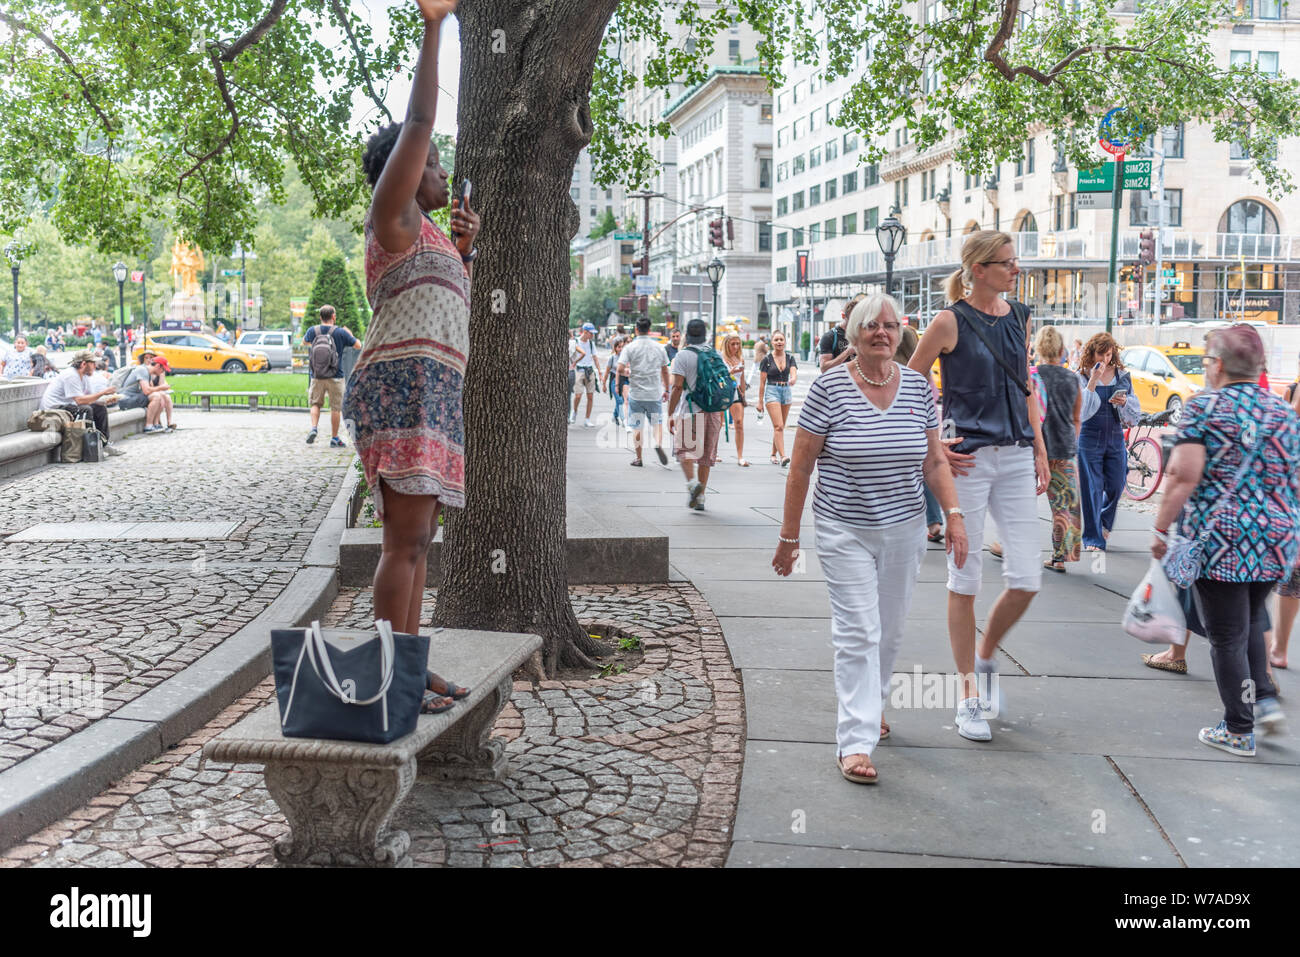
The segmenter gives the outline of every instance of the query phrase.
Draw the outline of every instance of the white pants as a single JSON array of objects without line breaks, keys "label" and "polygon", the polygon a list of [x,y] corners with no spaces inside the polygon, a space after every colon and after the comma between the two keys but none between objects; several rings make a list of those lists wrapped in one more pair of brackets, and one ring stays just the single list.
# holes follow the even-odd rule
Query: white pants
[{"label": "white pants", "polygon": [[816,519],[816,546],[831,600],[835,683],[838,702],[837,742],[840,755],[871,754],[879,741],[881,717],[914,586],[925,551],[925,526],[923,514],[912,520],[883,528],[856,527],[820,518]]},{"label": "white pants", "polygon": [[1041,543],[1043,528],[1037,516],[1037,484],[1032,447],[990,446],[976,450],[974,467],[966,476],[953,475],[959,504],[964,513],[970,551],[963,568],[957,569],[949,554],[947,587],[952,592],[965,595],[977,595],[980,588],[986,515],[991,515],[1001,535],[1004,580],[1006,588],[1034,592],[1041,589],[1042,571]]}]

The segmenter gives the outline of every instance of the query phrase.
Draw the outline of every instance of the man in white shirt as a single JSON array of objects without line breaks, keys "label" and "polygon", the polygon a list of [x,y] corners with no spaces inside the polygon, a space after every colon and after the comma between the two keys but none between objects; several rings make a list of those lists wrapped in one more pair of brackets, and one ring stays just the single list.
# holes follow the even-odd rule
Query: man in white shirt
[{"label": "man in white shirt", "polygon": [[662,465],[668,466],[667,456],[662,446],[662,402],[666,399],[669,389],[669,362],[665,348],[649,335],[651,326],[650,318],[643,316],[636,321],[637,336],[622,350],[617,374],[629,378],[629,405],[628,420],[635,430],[636,456],[631,465],[642,466],[642,444],[643,426],[648,424],[655,429],[654,449]]},{"label": "man in white shirt", "polygon": [[670,428],[674,435],[674,452],[685,474],[689,494],[688,508],[704,511],[704,497],[711,467],[716,463],[718,442],[722,427],[722,412],[705,412],[698,409],[689,397],[696,386],[699,364],[699,350],[711,351],[707,344],[708,326],[702,319],[691,319],[686,328],[686,348],[681,349],[673,359],[671,368],[672,386],[669,402]]},{"label": "man in white shirt", "polygon": [[575,362],[576,375],[573,405],[569,420],[570,424],[574,424],[582,395],[586,394],[586,414],[584,426],[589,428],[594,427],[591,418],[595,392],[600,390],[599,381],[601,370],[600,364],[595,354],[595,345],[594,338],[597,330],[594,324],[586,323],[582,327],[577,349],[580,354]]},{"label": "man in white shirt", "polygon": [[83,351],[74,356],[70,367],[50,382],[40,400],[41,410],[61,409],[75,415],[88,408],[96,428],[104,437],[104,451],[111,456],[125,454],[109,442],[108,413],[106,406],[98,400],[115,393],[111,384],[98,391],[92,391],[91,376],[95,373],[96,357],[92,351]]}]

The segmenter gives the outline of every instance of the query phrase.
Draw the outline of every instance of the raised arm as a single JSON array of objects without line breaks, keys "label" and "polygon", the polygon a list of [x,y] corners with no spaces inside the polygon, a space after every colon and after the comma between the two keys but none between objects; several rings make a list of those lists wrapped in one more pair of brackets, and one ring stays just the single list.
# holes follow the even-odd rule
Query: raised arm
[{"label": "raised arm", "polygon": [[430,156],[430,144],[434,124],[438,91],[438,51],[442,21],[456,9],[457,0],[416,0],[424,19],[424,33],[406,116],[396,143],[374,189],[371,212],[379,241],[388,251],[400,251],[408,247],[418,234],[420,214],[415,197]]}]

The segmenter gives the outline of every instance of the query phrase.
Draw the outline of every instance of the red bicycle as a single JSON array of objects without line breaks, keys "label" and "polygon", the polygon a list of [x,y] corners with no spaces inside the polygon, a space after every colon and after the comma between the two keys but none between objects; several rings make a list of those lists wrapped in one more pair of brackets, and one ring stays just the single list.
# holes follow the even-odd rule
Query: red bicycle
[{"label": "red bicycle", "polygon": [[1136,426],[1124,431],[1128,457],[1128,463],[1126,483],[1126,494],[1133,500],[1141,501],[1150,498],[1157,490],[1164,473],[1165,461],[1162,445],[1151,433],[1156,429],[1169,425],[1175,410],[1166,410],[1157,414],[1141,416]]}]

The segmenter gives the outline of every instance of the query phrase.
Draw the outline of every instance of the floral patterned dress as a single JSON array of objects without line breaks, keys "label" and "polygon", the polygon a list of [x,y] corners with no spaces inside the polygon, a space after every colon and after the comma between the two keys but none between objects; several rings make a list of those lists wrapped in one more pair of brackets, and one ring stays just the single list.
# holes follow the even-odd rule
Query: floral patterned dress
[{"label": "floral patterned dress", "polygon": [[398,494],[435,495],[445,506],[464,507],[464,438],[462,390],[469,345],[470,282],[468,272],[451,240],[426,216],[417,241],[403,253],[389,253],[377,240],[373,224],[368,219],[365,227],[367,296],[373,311],[362,352],[348,380],[342,414],[375,498],[377,515],[384,517],[378,478]]}]

